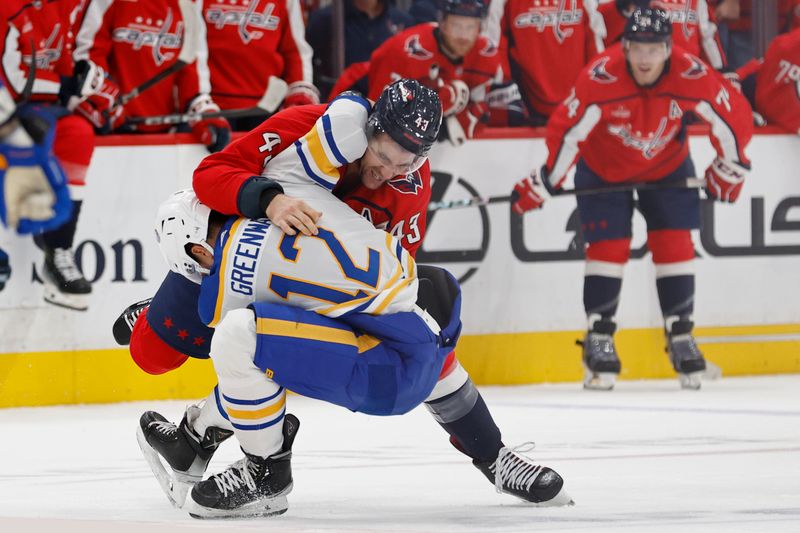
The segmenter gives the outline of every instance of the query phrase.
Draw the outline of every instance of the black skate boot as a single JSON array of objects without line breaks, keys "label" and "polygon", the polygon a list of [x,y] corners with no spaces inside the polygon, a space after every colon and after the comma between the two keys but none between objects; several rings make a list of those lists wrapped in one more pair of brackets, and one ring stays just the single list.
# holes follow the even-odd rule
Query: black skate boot
[{"label": "black skate boot", "polygon": [[130,305],[124,310],[114,323],[112,327],[112,333],[117,343],[122,346],[126,346],[130,344],[131,335],[136,321],[143,310],[149,306],[152,299],[152,297]]},{"label": "black skate boot", "polygon": [[497,458],[494,462],[473,460],[473,464],[480,470],[495,487],[497,492],[509,494],[539,506],[555,506],[574,505],[572,498],[563,490],[564,482],[562,477],[551,468],[537,464],[520,452],[533,449],[532,442],[525,445],[511,449],[507,447],[501,448]]},{"label": "black skate boot", "polygon": [[[137,434],[137,440],[146,460],[157,480],[172,504],[179,509],[183,506],[188,492],[194,484],[200,481],[214,453],[220,444],[232,435],[232,431],[209,426],[202,438],[192,429],[192,424],[199,414],[200,410],[199,406],[189,406],[179,426],[168,421],[158,413],[149,410],[141,416]],[[167,462],[166,468],[161,459]]]},{"label": "black skate boot", "polygon": [[595,320],[582,342],[577,340],[577,343],[583,346],[583,365],[585,370],[584,381],[584,389],[609,390],[613,389],[616,379],[621,369],[621,364],[617,354],[613,338],[616,326],[613,321],[605,319]]},{"label": "black skate boot", "polygon": [[9,279],[11,274],[11,270],[9,262],[9,257],[4,250],[0,249],[0,291],[2,291]]},{"label": "black skate boot", "polygon": [[44,298],[49,303],[75,310],[83,311],[88,309],[88,296],[92,291],[91,285],[85,278],[75,263],[73,251],[67,248],[54,248],[44,247],[45,257],[43,270]]},{"label": "black skate boot", "polygon": [[284,442],[279,452],[265,459],[245,453],[245,457],[221,472],[195,485],[186,503],[186,507],[193,518],[237,518],[270,516],[284,513],[288,508],[287,495],[291,492],[293,485],[291,470],[291,449],[300,421],[293,415],[287,414],[284,420],[283,430]]},{"label": "black skate boot", "polygon": [[674,369],[678,374],[681,387],[687,389],[698,390],[701,386],[701,377],[706,370],[706,362],[696,343],[695,339],[691,334],[693,327],[693,322],[686,320],[679,320],[672,323],[667,334],[667,351]]}]

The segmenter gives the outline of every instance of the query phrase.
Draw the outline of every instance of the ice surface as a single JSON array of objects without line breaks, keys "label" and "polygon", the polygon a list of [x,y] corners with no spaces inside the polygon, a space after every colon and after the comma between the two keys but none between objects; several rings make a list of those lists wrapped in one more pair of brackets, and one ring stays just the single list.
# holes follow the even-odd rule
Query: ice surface
[{"label": "ice surface", "polygon": [[[281,517],[244,521],[198,521],[169,505],[141,456],[134,434],[140,412],[154,408],[172,420],[179,420],[186,402],[156,402],[0,410],[0,531],[10,533],[19,531],[181,533],[189,531],[384,532],[495,532],[560,531],[623,532],[800,532],[800,375],[728,379],[706,383],[700,392],[680,390],[676,381],[623,381],[610,393],[581,390],[578,384],[480,388],[508,444],[536,441],[533,458],[560,471],[577,505],[569,508],[532,508],[508,495],[499,495],[467,459],[449,445],[445,434],[423,407],[403,417],[373,418],[297,396],[288,397],[289,410],[302,420],[293,459],[295,485],[288,512]],[[214,473],[241,456],[233,438],[220,449],[210,468]]]}]

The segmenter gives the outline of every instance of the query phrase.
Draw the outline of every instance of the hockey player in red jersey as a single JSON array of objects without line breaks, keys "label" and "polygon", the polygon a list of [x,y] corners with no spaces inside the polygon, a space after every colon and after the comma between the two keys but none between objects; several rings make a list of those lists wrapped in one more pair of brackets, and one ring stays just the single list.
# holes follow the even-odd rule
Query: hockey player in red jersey
[{"label": "hockey player in red jersey", "polygon": [[[740,68],[737,72],[743,81],[743,87],[750,87],[747,78],[754,77],[755,86],[754,93],[755,110],[770,124],[778,126],[792,133],[800,135],[800,29],[796,29],[789,33],[777,36],[770,45],[764,57],[760,60],[754,60]],[[745,88],[745,94],[750,92]]]},{"label": "hockey player in red jersey", "polygon": [[596,0],[545,0],[534,2],[527,0],[491,0],[485,34],[500,46],[501,54],[508,59],[512,76],[517,82],[523,98],[534,124],[543,125],[559,104],[568,94],[578,74],[595,55],[604,49],[603,42],[606,33],[602,18],[598,12]]},{"label": "hockey player in red jersey", "polygon": [[[518,213],[541,207],[548,192],[560,189],[571,166],[578,160],[574,187],[589,188],[608,184],[679,181],[696,174],[689,155],[683,116],[691,111],[710,125],[710,138],[718,156],[705,172],[708,197],[725,202],[735,202],[751,166],[744,151],[752,135],[751,109],[742,95],[699,58],[671,45],[672,26],[664,12],[650,9],[636,10],[626,25],[623,41],[599,56],[580,74],[573,92],[549,120],[546,140],[549,154],[546,164],[515,186],[513,210]],[[699,198],[696,189],[678,188],[638,192],[638,205],[648,225],[648,243],[656,268],[656,282],[665,328],[669,357],[684,386],[698,389],[705,362],[691,334],[694,293],[693,246],[690,231],[700,226]],[[584,286],[584,305],[589,323],[582,356],[587,372],[585,387],[611,389],[620,367],[612,336],[616,328],[614,320],[622,282],[623,268],[629,257],[634,194],[629,191],[578,196],[578,210],[587,247]]]},{"label": "hockey player in red jersey", "polygon": [[[105,79],[103,92],[111,103],[110,109],[113,119],[105,120],[109,110],[98,107],[94,120],[95,127],[107,130],[117,128],[122,122],[123,114],[142,117],[184,112],[201,114],[219,111],[219,107],[210,99],[207,66],[202,55],[193,63],[157,83],[126,104],[123,112],[117,101],[119,96],[130,91],[174,64],[177,60],[186,36],[184,18],[192,17],[196,24],[202,24],[196,4],[174,0],[142,0],[135,2],[120,0],[88,0],[76,38],[75,59],[78,65],[91,72],[99,68],[108,73],[111,79]],[[230,141],[230,126],[224,118],[208,118],[189,123],[192,133],[212,152],[222,149]],[[137,131],[155,132],[166,131],[170,126],[140,126]]]},{"label": "hockey player in red jersey", "polygon": [[727,64],[725,54],[719,38],[713,7],[705,0],[617,0],[603,5],[599,9],[604,18],[608,33],[606,42],[610,44],[618,41],[622,36],[626,21],[636,7],[664,10],[673,26],[673,45],[701,58],[716,70],[723,70]]},{"label": "hockey player in red jersey", "polygon": [[[208,52],[208,65],[210,73],[211,95],[216,103],[223,109],[249,108],[255,106],[267,90],[270,76],[282,78],[289,86],[284,102],[284,107],[319,103],[319,93],[312,83],[312,49],[306,41],[302,10],[298,0],[253,0],[249,2],[235,3],[225,0],[203,0],[203,13],[206,29],[205,36]],[[246,131],[259,124],[266,117],[232,120],[235,130]]]},{"label": "hockey player in red jersey", "polygon": [[[400,78],[415,79],[437,90],[442,103],[448,138],[456,144],[472,137],[486,125],[492,112],[507,115],[517,109],[517,115],[522,112],[518,87],[513,83],[505,83],[502,58],[496,46],[488,39],[480,35],[481,20],[486,16],[486,6],[482,0],[447,0],[442,3],[442,22],[421,24],[410,28],[392,37],[372,53],[368,75],[369,97],[375,99],[389,83]],[[492,101],[492,110],[487,106]]]},{"label": "hockey player in red jersey", "polygon": [[[284,196],[276,183],[261,176],[262,169],[284,149],[295,150],[302,131],[311,128],[327,109],[323,106],[293,108],[276,114],[261,126],[220,153],[208,157],[195,174],[195,187],[221,211],[236,214],[273,218],[278,203],[287,201],[304,202]],[[342,186],[332,191],[357,211],[377,225],[392,229],[404,248],[413,255],[424,237],[424,220],[430,196],[430,175],[427,161],[413,174],[395,176],[379,151],[369,154],[373,148],[368,148],[362,161],[340,168]],[[151,307],[145,302],[130,307],[117,322],[118,332],[130,334],[130,325],[135,323],[130,341],[132,355],[139,366],[151,373],[162,373],[181,365],[187,358],[181,351],[196,357],[207,357],[211,330],[186,328],[198,320],[190,302],[197,300],[198,287],[171,272],[158,292]],[[496,482],[494,465],[503,447],[500,434],[480,394],[452,352],[446,360],[434,392],[425,403],[435,418],[450,435],[453,445],[472,459],[474,464],[492,483]],[[200,414],[194,408],[189,410],[175,437],[179,440],[187,437],[204,442],[200,455],[209,460],[217,445],[212,437],[217,430],[207,409]],[[435,120],[435,116],[420,112],[407,116],[397,116],[403,108],[394,94],[394,109],[379,108],[374,113],[383,113],[382,124],[398,123],[391,138],[399,138],[404,130],[409,137],[418,137],[425,120]],[[499,485],[503,491],[533,502],[548,500],[556,493],[546,494],[538,483],[513,486],[502,480]],[[173,334],[180,328],[188,331],[187,338],[204,339],[201,343],[184,342]],[[308,234],[316,229],[289,217],[291,225]],[[317,215],[305,205],[294,213],[316,221]],[[504,455],[510,462],[503,467],[514,469],[517,461],[513,453]],[[343,99],[367,102],[359,97],[344,95],[331,104]],[[397,83],[387,90],[397,92]],[[426,278],[424,265],[419,276]],[[208,446],[202,439],[207,434]],[[384,178],[376,180],[376,173]]]},{"label": "hockey player in red jersey", "polygon": [[[36,243],[44,249],[45,259],[42,273],[45,301],[77,310],[86,310],[91,286],[75,263],[72,247],[83,198],[86,177],[94,146],[94,133],[90,124],[82,117],[71,111],[80,111],[87,101],[97,97],[97,83],[81,74],[73,76],[74,67],[71,53],[74,45],[74,24],[81,12],[82,0],[55,0],[48,2],[28,2],[24,0],[10,0],[0,3],[0,14],[5,22],[0,28],[0,49],[2,53],[2,75],[11,94],[23,107],[36,106],[57,119],[53,151],[67,175],[72,206],[71,217],[61,226],[36,236]],[[102,81],[102,74],[98,73],[97,79]]]}]

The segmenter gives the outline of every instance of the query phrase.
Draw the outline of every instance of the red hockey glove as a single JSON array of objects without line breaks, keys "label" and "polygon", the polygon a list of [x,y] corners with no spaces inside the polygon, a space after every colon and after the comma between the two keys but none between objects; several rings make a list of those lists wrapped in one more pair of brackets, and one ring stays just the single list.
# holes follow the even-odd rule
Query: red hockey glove
[{"label": "red hockey glove", "polygon": [[543,183],[543,179],[547,179],[544,167],[541,169],[534,170],[531,175],[523,179],[516,184],[512,193],[512,208],[514,212],[521,215],[528,211],[541,208],[546,200],[550,195]]},{"label": "red hockey glove", "polygon": [[309,83],[301,81],[300,81],[289,84],[287,93],[283,103],[283,107],[287,108],[299,105],[312,105],[319,104],[319,92],[315,86]]},{"label": "red hockey glove", "polygon": [[[230,142],[231,136],[231,127],[227,120],[221,117],[214,117],[190,122],[192,132],[197,139],[212,153],[220,151]],[[219,107],[215,104],[209,95],[199,95],[188,105],[187,113],[198,114],[211,113],[220,111]]]},{"label": "red hockey glove", "polygon": [[442,112],[444,117],[448,117],[459,113],[466,109],[470,100],[470,90],[466,83],[460,80],[453,80],[445,82],[439,79],[440,83],[437,90],[442,106]]},{"label": "red hockey glove", "polygon": [[448,137],[452,144],[459,147],[466,139],[472,139],[479,130],[483,128],[488,121],[488,106],[482,102],[472,102],[462,111],[456,115],[452,115],[446,119],[447,131]]},{"label": "red hockey glove", "polygon": [[728,161],[717,157],[708,168],[705,173],[706,185],[706,190],[709,197],[719,201],[732,203],[736,201],[741,191],[745,178],[750,170],[737,162]]},{"label": "red hockey glove", "polygon": [[85,117],[100,133],[107,133],[117,128],[124,122],[125,116],[124,108],[116,102],[120,94],[120,89],[114,82],[110,80],[104,70],[90,61],[82,60],[76,63],[73,77],[68,81],[69,93],[66,103],[67,108]]}]

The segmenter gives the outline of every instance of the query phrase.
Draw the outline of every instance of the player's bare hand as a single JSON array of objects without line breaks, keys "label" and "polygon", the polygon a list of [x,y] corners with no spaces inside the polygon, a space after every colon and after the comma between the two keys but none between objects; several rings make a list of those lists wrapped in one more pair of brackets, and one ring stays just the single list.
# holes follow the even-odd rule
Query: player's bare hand
[{"label": "player's bare hand", "polygon": [[307,203],[300,199],[291,197],[284,194],[277,194],[268,205],[266,211],[266,216],[271,222],[279,227],[288,235],[295,235],[297,230],[303,234],[309,236],[318,234],[318,230],[316,224],[322,213],[311,208]]},{"label": "player's bare hand", "polygon": [[718,4],[715,11],[715,15],[718,21],[725,21],[738,20],[741,15],[741,11],[740,0],[724,0]]}]

